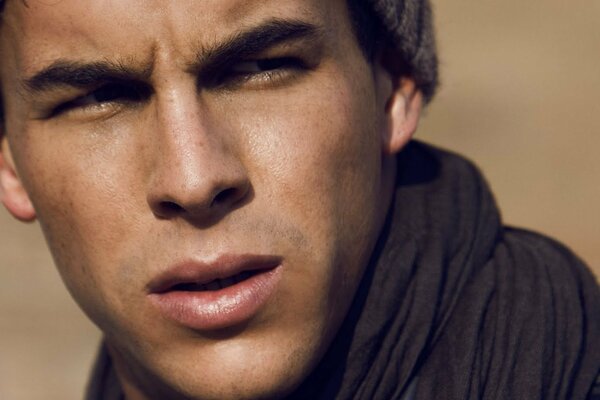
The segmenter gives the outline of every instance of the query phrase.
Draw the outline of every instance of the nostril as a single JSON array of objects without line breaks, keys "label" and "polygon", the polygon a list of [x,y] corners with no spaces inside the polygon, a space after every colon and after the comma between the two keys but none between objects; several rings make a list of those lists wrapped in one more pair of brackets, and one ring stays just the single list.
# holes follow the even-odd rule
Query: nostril
[{"label": "nostril", "polygon": [[[184,190],[174,191],[158,191],[150,192],[147,198],[147,202],[153,214],[160,219],[182,218],[187,219],[192,219],[197,222],[202,219],[211,220],[220,218],[227,213],[243,205],[251,198],[252,192],[250,182],[235,182],[229,185],[219,185],[220,182],[194,186],[190,186]],[[174,197],[173,193],[179,195]]]},{"label": "nostril", "polygon": [[213,201],[213,205],[217,205],[227,203],[234,203],[236,202],[239,195],[240,190],[236,188],[228,188],[221,191],[214,197]]},{"label": "nostril", "polygon": [[169,215],[178,214],[184,211],[184,208],[178,204],[174,202],[168,201],[162,201],[159,206],[161,210],[164,215]]}]

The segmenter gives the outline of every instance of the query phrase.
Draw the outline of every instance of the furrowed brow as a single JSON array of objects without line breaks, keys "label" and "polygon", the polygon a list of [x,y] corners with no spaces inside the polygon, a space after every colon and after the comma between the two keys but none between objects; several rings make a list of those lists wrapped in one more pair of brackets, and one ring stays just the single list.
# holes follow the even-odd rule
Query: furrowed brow
[{"label": "furrowed brow", "polygon": [[207,76],[212,76],[227,67],[230,63],[256,55],[278,45],[302,39],[317,41],[322,35],[323,29],[316,25],[297,20],[289,20],[273,19],[251,29],[237,33],[223,42],[201,50],[197,57],[198,65],[190,67],[200,71]]},{"label": "furrowed brow", "polygon": [[135,69],[127,67],[119,63],[103,62],[97,62],[87,63],[74,61],[58,60],[28,78],[24,79],[22,83],[23,88],[30,94],[34,94],[58,88],[65,87],[86,88],[114,82],[136,81],[141,82],[147,80],[151,73],[151,68]]},{"label": "furrowed brow", "polygon": [[[204,49],[199,52],[196,63],[189,68],[200,70],[208,76],[214,76],[235,60],[239,60],[264,51],[276,45],[300,39],[316,40],[322,35],[322,29],[312,24],[302,21],[273,19],[249,30],[235,34],[223,42]],[[140,69],[131,68],[120,63],[104,62],[93,62],[89,63],[64,60],[57,60],[32,76],[23,80],[22,85],[26,92],[33,95],[54,89],[64,87],[86,88],[112,82],[135,81],[141,82],[149,80],[152,71],[152,66]]]}]

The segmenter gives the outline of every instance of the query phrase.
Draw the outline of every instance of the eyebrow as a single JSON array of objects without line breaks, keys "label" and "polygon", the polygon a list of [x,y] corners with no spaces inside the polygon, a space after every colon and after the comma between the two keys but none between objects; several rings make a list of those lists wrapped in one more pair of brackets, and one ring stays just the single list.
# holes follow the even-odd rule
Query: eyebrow
[{"label": "eyebrow", "polygon": [[[201,49],[197,54],[194,62],[188,65],[189,69],[202,74],[211,79],[233,62],[257,54],[277,45],[301,39],[315,40],[322,35],[322,29],[313,24],[297,20],[271,19],[257,26],[245,31],[238,32],[221,42]],[[85,62],[60,59],[55,61],[32,76],[23,80],[22,85],[29,94],[34,95],[42,92],[64,87],[87,88],[108,83],[123,82],[144,82],[150,79],[154,65],[136,66],[129,66],[124,63],[107,61]]]},{"label": "eyebrow", "polygon": [[69,86],[79,88],[85,88],[96,85],[115,82],[136,81],[141,82],[147,80],[151,73],[151,66],[146,66],[142,68],[135,68],[126,66],[122,63],[118,63],[106,61],[91,62],[91,63],[86,62],[62,60],[57,60],[47,67],[38,72],[31,77],[24,80],[22,85],[30,94],[34,94],[45,91],[61,87]]},{"label": "eyebrow", "polygon": [[191,70],[201,71],[203,76],[210,78],[218,75],[219,71],[225,70],[233,62],[246,59],[259,54],[275,46],[299,40],[309,40],[316,43],[323,35],[323,28],[316,25],[298,20],[271,19],[256,27],[235,34],[224,41],[213,46],[202,48],[196,57],[196,62],[189,66]]}]

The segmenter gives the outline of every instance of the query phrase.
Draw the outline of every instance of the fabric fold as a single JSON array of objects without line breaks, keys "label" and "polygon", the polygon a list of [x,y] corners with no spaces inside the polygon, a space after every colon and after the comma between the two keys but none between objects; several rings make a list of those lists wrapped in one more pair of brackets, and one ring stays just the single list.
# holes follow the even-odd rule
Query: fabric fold
[{"label": "fabric fold", "polygon": [[600,294],[594,278],[581,261],[561,245],[538,234],[502,227],[499,212],[487,184],[475,166],[460,157],[414,141],[399,156],[397,187],[393,206],[377,250],[366,273],[348,318],[321,364],[297,392],[294,398],[342,399],[400,399],[411,382],[417,381],[416,399],[585,399],[600,366]]},{"label": "fabric fold", "polygon": [[[548,238],[526,231],[503,227],[493,196],[477,168],[463,158],[418,142],[412,142],[399,155],[395,197],[386,222],[346,319],[329,349],[317,367],[289,399],[387,400],[403,398],[410,386],[417,400],[466,399],[488,400],[505,399],[584,400],[600,369],[600,292],[593,276],[569,250]],[[93,380],[109,376],[110,363],[105,360],[102,368],[97,368]],[[88,394],[87,399],[113,400]]]}]

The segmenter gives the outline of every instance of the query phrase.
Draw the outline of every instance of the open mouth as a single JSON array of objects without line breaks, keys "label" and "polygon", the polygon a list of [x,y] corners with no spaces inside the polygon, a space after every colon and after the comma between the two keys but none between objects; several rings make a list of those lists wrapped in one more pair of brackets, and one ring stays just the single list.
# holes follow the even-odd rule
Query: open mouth
[{"label": "open mouth", "polygon": [[176,265],[158,276],[147,285],[148,297],[152,305],[167,319],[179,325],[196,330],[216,330],[234,326],[250,320],[259,313],[276,293],[282,273],[282,257],[266,256],[243,256],[223,256],[211,263],[192,262]]},{"label": "open mouth", "polygon": [[166,291],[188,291],[192,292],[209,291],[215,291],[227,288],[244,281],[261,272],[262,271],[244,271],[229,278],[220,279],[216,279],[207,283],[191,282],[184,282],[175,284]]},{"label": "open mouth", "polygon": [[281,258],[273,256],[223,256],[210,263],[194,262],[183,263],[172,267],[155,277],[147,286],[148,293],[163,294],[174,292],[213,292],[232,287],[242,283],[246,283],[278,267],[281,263]]}]

